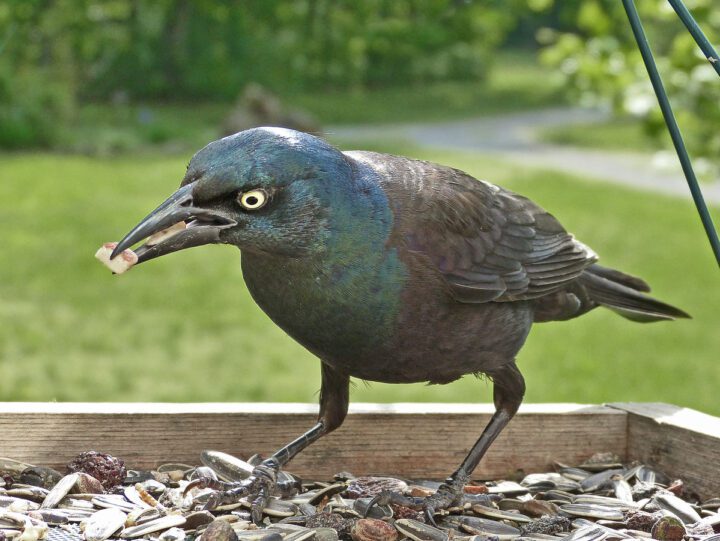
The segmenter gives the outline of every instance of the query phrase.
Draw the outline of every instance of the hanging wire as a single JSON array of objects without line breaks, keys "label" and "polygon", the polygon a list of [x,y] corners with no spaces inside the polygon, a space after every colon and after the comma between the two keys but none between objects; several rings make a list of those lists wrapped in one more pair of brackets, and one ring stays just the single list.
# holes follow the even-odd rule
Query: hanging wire
[{"label": "hanging wire", "polygon": [[[633,0],[623,0],[623,4],[631,25],[633,33],[639,48],[647,71],[659,103],[666,124],[670,134],[694,201],[718,264],[720,267],[720,241],[694,171],[679,128],[674,115],[640,19]],[[714,49],[702,32],[681,0],[668,0],[686,26],[719,75],[720,67],[715,60],[718,56]]]},{"label": "hanging wire", "polygon": [[720,75],[720,58],[713,46],[706,37],[693,17],[681,0],[668,0],[669,4],[671,5],[694,39],[716,72]]}]

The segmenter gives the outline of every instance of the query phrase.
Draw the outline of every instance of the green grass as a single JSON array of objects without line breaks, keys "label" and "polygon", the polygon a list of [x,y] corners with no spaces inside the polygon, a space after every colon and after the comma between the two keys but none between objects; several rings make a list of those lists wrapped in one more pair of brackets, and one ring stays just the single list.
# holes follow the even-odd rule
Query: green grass
[{"label": "green grass", "polygon": [[132,152],[134,154],[163,151],[168,154],[186,153],[194,151],[219,137],[222,120],[231,108],[232,104],[214,103],[184,104],[125,104],[117,105],[90,103],[80,107],[75,118],[63,128],[59,143],[59,150],[91,155],[107,156]]},{"label": "green grass", "polygon": [[349,93],[311,93],[288,97],[289,102],[312,111],[325,124],[338,124],[435,121],[495,114],[546,107],[563,103],[558,83],[551,70],[540,65],[532,52],[510,52],[499,53],[486,81],[444,82],[412,87],[385,88]]},{"label": "green grass", "polygon": [[559,126],[545,129],[540,132],[540,138],[544,141],[557,144],[611,150],[651,152],[670,147],[669,135],[664,131],[660,140],[651,137],[647,134],[640,120],[632,118],[615,118],[605,122],[597,123],[587,123]]},{"label": "green grass", "polygon": [[[319,362],[275,327],[251,300],[242,282],[238,251],[228,247],[212,246],[193,249],[150,262],[121,277],[113,276],[91,257],[99,243],[119,237],[176,187],[188,157],[146,156],[127,158],[68,157],[45,154],[4,155],[0,163],[0,222],[3,254],[0,270],[0,400],[178,401],[316,401],[319,382]],[[448,163],[526,194],[553,212],[571,231],[601,254],[604,263],[644,277],[653,285],[657,296],[692,312],[694,320],[650,325],[638,325],[600,309],[576,321],[536,325],[518,360],[528,382],[527,401],[605,402],[623,400],[672,402],[720,415],[716,384],[720,379],[720,290],[714,263],[691,203],[617,188],[555,173],[525,169],[464,154],[404,149],[421,157]],[[351,392],[353,401],[490,401],[491,391],[487,383],[468,377],[447,386],[360,384]]]},{"label": "green grass", "polygon": [[[362,91],[312,92],[282,95],[284,105],[302,108],[314,114],[324,127],[331,124],[430,121],[464,118],[562,104],[558,86],[548,69],[539,65],[533,53],[505,52],[499,54],[486,81],[441,82],[412,87],[381,88]],[[115,104],[88,103],[82,105],[69,123],[61,124],[58,151],[100,156],[164,152],[168,154],[190,153],[219,137],[223,119],[233,107],[233,103],[137,104]]]}]

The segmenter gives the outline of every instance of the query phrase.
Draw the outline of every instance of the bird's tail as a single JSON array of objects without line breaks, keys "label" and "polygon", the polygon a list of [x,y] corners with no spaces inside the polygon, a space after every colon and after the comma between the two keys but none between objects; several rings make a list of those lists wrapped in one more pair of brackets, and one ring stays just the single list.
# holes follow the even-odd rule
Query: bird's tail
[{"label": "bird's tail", "polygon": [[585,270],[579,279],[590,299],[596,303],[612,310],[628,319],[639,322],[649,322],[692,317],[683,311],[642,293],[651,291],[648,284],[641,279],[626,274],[616,270],[593,264]]}]

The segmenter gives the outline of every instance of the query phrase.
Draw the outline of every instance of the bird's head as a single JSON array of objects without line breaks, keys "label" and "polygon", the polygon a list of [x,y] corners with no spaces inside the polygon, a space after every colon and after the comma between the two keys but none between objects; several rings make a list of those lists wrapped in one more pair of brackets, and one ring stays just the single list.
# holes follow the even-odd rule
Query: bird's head
[{"label": "bird's head", "polygon": [[[199,151],[192,159],[179,189],[128,233],[115,249],[111,258],[150,236],[148,241],[135,250],[141,262],[190,247],[213,243],[232,244],[244,250],[280,255],[299,256],[315,253],[325,248],[327,238],[329,210],[346,191],[352,175],[351,165],[341,152],[320,139],[304,133],[278,128],[257,128],[238,133],[211,143]],[[169,234],[157,234],[170,228]]]}]

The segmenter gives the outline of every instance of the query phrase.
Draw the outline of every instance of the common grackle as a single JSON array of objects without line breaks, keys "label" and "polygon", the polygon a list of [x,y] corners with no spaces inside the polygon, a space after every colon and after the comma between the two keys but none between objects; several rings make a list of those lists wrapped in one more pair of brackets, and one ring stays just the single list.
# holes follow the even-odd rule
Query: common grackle
[{"label": "common grackle", "polygon": [[518,410],[526,386],[514,360],[534,322],[571,319],[602,305],[629,319],[644,322],[690,317],[685,312],[642,294],[650,290],[645,281],[596,264],[597,254],[566,232],[553,216],[526,198],[452,168],[423,161],[372,152],[342,152],[315,136],[284,129],[258,127],[210,143],[192,158],[180,188],[137,226],[114,248],[113,257],[147,237],[184,220],[188,227],[154,245],[143,244],[136,251],[140,263],[185,248],[210,243],[232,244],[241,250],[244,281],[256,302],[274,322],[321,360],[322,383],[318,424],[260,464],[248,481],[225,488],[221,500],[252,496],[255,520],[275,487],[279,469],[305,447],[341,425],[347,413],[350,377],[393,383],[425,382],[448,383],[467,374],[486,374],[493,382],[495,414],[459,468],[422,505],[430,522],[434,512],[452,504],[489,446]]}]

